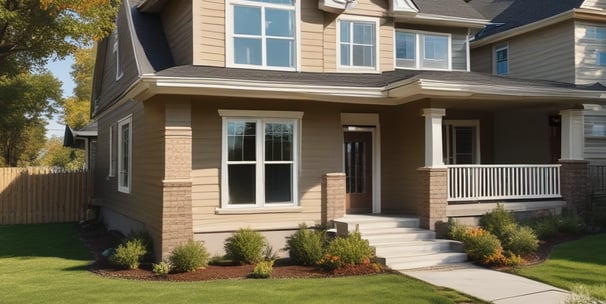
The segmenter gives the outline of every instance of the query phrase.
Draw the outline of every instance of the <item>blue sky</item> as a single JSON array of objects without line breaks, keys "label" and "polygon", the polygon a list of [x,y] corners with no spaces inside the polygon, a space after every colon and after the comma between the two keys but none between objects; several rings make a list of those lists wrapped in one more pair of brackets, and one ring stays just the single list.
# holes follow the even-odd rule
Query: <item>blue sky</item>
[{"label": "blue sky", "polygon": [[[46,66],[47,69],[52,72],[54,76],[60,80],[64,84],[62,85],[63,95],[64,98],[73,95],[73,91],[75,84],[72,79],[70,74],[72,65],[74,61],[73,57],[70,56],[65,58],[64,60],[49,62]],[[53,137],[51,136],[63,137],[65,125],[60,121],[58,115],[52,119],[47,126],[47,132],[46,134],[48,138]]]}]

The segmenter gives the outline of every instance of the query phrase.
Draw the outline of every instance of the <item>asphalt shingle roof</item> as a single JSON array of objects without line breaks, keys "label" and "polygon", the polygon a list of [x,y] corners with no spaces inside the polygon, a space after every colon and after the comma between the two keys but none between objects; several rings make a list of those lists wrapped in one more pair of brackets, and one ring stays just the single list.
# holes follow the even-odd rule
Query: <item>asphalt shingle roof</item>
[{"label": "asphalt shingle roof", "polygon": [[464,1],[460,0],[412,0],[419,9],[420,13],[448,16],[464,18],[477,19],[487,19],[474,8]]}]

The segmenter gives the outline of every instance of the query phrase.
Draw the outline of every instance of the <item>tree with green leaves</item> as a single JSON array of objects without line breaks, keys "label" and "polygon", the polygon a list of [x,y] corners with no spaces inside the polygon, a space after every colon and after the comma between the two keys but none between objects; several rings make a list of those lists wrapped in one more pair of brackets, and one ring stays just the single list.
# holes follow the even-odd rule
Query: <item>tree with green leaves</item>
[{"label": "tree with green leaves", "polygon": [[85,151],[82,149],[78,149],[66,147],[63,146],[63,138],[52,137],[47,140],[39,158],[35,164],[40,166],[49,167],[60,168],[68,170],[73,170],[82,169],[85,165]]},{"label": "tree with green leaves", "polygon": [[75,62],[72,66],[71,76],[75,83],[74,96],[67,98],[63,105],[63,119],[66,124],[75,129],[79,129],[85,126],[89,123],[90,113],[90,101],[92,93],[92,83],[95,61],[96,47],[77,50],[74,55]]},{"label": "tree with green leaves", "polygon": [[46,118],[50,118],[52,114],[56,112],[57,105],[61,100],[61,83],[48,72],[39,74],[23,73],[11,77],[5,76],[0,76],[0,156],[5,166],[16,166],[22,164],[26,165],[37,158],[37,154],[44,144]]},{"label": "tree with green leaves", "polygon": [[98,40],[110,34],[114,27],[114,21],[121,1],[110,0],[0,0],[0,75],[14,75],[25,72],[37,67],[42,67],[50,58],[61,59],[75,52],[79,48],[90,46],[91,42]]}]

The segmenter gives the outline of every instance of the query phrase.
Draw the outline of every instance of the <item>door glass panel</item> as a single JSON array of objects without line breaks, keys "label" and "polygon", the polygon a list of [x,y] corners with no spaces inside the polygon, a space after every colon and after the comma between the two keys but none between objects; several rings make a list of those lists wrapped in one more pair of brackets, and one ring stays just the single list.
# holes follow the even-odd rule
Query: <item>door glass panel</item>
[{"label": "door glass panel", "polygon": [[346,184],[346,193],[365,193],[366,175],[366,158],[365,143],[361,141],[345,142],[345,162]]}]

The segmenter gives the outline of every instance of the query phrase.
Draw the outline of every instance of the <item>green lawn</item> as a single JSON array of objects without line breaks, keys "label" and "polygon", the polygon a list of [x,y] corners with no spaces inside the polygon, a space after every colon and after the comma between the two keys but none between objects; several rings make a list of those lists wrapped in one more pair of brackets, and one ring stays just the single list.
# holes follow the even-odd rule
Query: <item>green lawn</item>
[{"label": "green lawn", "polygon": [[0,226],[0,302],[5,303],[236,303],[436,303],[480,302],[459,294],[451,290],[439,290],[432,286],[401,275],[389,274],[370,276],[318,279],[226,280],[188,283],[178,282],[158,282],[132,281],[99,277],[86,270],[91,261],[89,255],[76,237],[74,224],[51,224],[49,225],[32,225]]},{"label": "green lawn", "polygon": [[594,298],[606,300],[606,234],[601,234],[583,238],[583,239],[563,244],[556,247],[551,255],[545,263],[520,269],[519,274],[529,278],[539,280],[555,286],[569,290],[572,290],[580,285],[584,286]]}]

